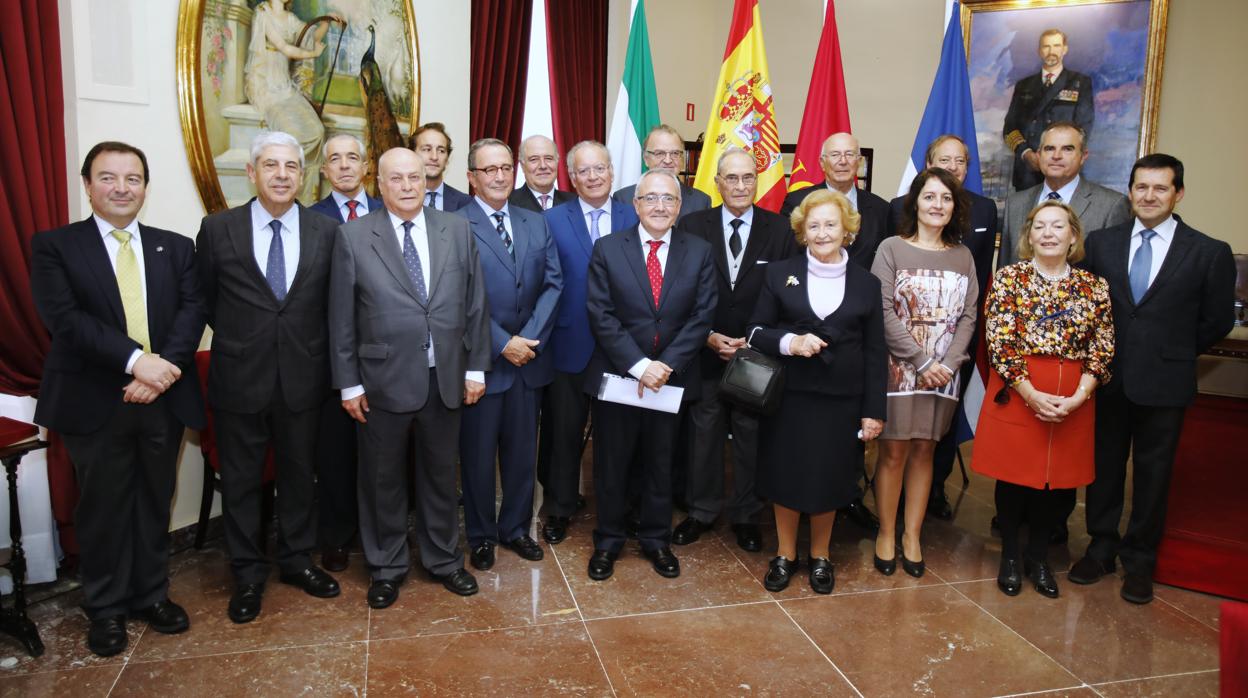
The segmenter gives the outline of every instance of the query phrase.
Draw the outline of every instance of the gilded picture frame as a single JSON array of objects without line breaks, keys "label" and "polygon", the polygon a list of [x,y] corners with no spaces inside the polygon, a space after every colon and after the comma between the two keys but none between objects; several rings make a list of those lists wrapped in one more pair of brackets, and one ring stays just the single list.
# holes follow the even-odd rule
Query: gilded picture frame
[{"label": "gilded picture frame", "polygon": [[[420,93],[420,63],[415,18],[408,0],[180,0],[176,44],[177,78],[180,121],[192,175],[208,214],[246,202],[253,194],[245,172],[251,138],[262,129],[290,131],[303,146],[306,165],[299,200],[308,206],[329,191],[319,172],[321,146],[326,139],[346,132],[362,139],[372,164],[385,148],[401,144],[419,121]],[[372,188],[372,166],[367,185]]]},{"label": "gilded picture frame", "polygon": [[[1019,156],[1038,136],[1046,119],[1072,120],[1087,128],[1089,156],[1081,175],[1125,194],[1131,163],[1155,147],[1164,59],[1169,0],[1066,0],[1058,4],[1049,0],[963,0],[960,17],[966,46],[985,196],[1001,201],[1011,192],[1038,181],[1037,173]],[[1042,35],[1057,29],[1065,40],[1062,71],[1045,86]],[[1016,108],[1016,87],[1026,79],[1042,94],[1031,111]],[[1075,76],[1083,77],[1082,85],[1091,85],[1091,114],[1073,108],[1087,90],[1074,82]],[[1054,106],[1050,113],[1042,113],[1038,107],[1044,97]],[[1071,82],[1062,84],[1061,72],[1067,72]],[[1019,127],[1020,122],[1031,125],[1031,132]],[[1062,110],[1063,99],[1071,108]]]}]

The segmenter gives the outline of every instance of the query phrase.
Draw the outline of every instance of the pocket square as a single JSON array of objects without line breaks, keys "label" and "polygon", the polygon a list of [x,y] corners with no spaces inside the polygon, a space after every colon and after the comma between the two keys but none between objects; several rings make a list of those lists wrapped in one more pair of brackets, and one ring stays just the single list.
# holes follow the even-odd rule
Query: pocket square
[{"label": "pocket square", "polygon": [[984,232],[988,229],[986,228],[976,228],[975,227],[974,232]]},{"label": "pocket square", "polygon": [[758,260],[754,263],[757,265],[767,264],[769,260]]}]

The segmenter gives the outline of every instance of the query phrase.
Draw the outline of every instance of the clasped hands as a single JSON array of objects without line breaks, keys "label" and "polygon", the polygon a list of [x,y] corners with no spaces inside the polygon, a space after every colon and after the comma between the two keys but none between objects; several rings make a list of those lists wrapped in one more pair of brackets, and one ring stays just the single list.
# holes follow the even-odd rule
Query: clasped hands
[{"label": "clasped hands", "polygon": [[1025,404],[1031,409],[1041,421],[1052,423],[1060,423],[1085,402],[1087,398],[1082,390],[1077,390],[1073,396],[1065,397],[1041,391],[1031,388],[1025,396],[1020,392]]},{"label": "clasped hands", "polygon": [[746,346],[746,338],[733,338],[717,332],[711,332],[706,341],[706,346],[716,353],[719,358],[725,362],[730,361],[737,350]]},{"label": "clasped hands", "polygon": [[178,366],[162,358],[158,354],[144,353],[136,361],[132,369],[133,380],[123,389],[123,401],[128,403],[149,404],[166,391],[181,377],[182,371]]},{"label": "clasped hands", "polygon": [[952,370],[937,361],[933,361],[926,369],[918,374],[917,379],[917,387],[921,389],[934,389],[942,387],[949,383],[952,379],[954,374]]},{"label": "clasped hands", "polygon": [[501,356],[517,367],[522,367],[536,357],[535,348],[540,344],[540,340],[525,338],[518,335],[511,337],[502,350]]}]

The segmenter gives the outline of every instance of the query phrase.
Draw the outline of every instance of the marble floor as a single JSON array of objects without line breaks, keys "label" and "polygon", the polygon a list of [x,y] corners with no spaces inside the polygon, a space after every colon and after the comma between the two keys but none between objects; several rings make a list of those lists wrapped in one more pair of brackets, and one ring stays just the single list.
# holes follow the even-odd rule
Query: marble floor
[{"label": "marble floor", "polygon": [[[656,575],[634,545],[626,548],[610,581],[593,583],[586,575],[594,502],[576,519],[567,539],[534,564],[502,549],[493,570],[476,573],[482,592],[470,598],[455,597],[421,573],[413,572],[394,607],[374,612],[364,603],[368,578],[358,555],[341,575],[342,596],[320,601],[271,579],[260,618],[248,625],[233,625],[225,615],[230,586],[222,542],[174,556],[170,597],[188,608],[193,627],[181,636],[159,635],[132,621],[128,652],[105,660],[91,655],[84,643],[86,624],[76,591],[38,603],[31,610],[48,650],[38,660],[24,656],[14,643],[0,638],[0,696],[187,696],[591,695],[1008,696],[1216,696],[1218,692],[1218,598],[1161,585],[1154,603],[1140,607],[1120,600],[1117,579],[1081,588],[1060,575],[1061,598],[1048,600],[1026,586],[1019,597],[1007,598],[994,585],[1000,544],[991,534],[992,482],[975,476],[965,491],[956,472],[948,488],[957,512],[953,522],[929,521],[923,529],[927,574],[917,581],[901,572],[886,578],[872,568],[873,543],[850,523],[837,524],[832,547],[837,583],[831,596],[814,595],[803,574],[783,593],[767,593],[760,582],[776,539],[765,525],[765,552],[743,553],[725,525],[690,546],[676,547],[683,575],[669,581]],[[1051,563],[1064,571],[1085,546],[1081,504],[1072,521],[1072,542],[1051,551]]]}]

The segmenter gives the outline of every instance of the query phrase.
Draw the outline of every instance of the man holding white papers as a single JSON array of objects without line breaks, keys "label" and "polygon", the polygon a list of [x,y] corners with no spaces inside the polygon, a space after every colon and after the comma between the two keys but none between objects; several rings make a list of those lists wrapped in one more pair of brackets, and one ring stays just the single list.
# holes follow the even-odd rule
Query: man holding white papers
[{"label": "man holding white papers", "polygon": [[[697,358],[711,328],[717,297],[711,246],[692,235],[672,235],[681,201],[679,181],[669,172],[651,171],[642,175],[633,200],[641,225],[604,238],[595,244],[588,271],[587,311],[597,346],[587,369],[585,392],[597,395],[605,373],[637,378],[643,399],[667,385],[684,388],[683,400],[696,399],[700,386],[700,365]],[[639,540],[644,554],[664,578],[680,574],[679,562],[670,550],[672,504],[670,470],[672,449],[680,419],[675,414],[602,400],[594,403],[594,480],[598,514],[588,574],[592,580],[605,580],[613,574],[614,562],[626,539],[628,469],[638,448],[643,449]]]}]

